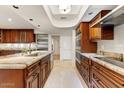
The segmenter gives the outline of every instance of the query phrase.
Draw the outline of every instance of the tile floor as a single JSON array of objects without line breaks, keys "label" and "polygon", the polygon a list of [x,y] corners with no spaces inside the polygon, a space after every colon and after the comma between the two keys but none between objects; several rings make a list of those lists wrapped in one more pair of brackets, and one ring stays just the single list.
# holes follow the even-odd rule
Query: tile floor
[{"label": "tile floor", "polygon": [[83,79],[82,79],[75,66],[75,63],[71,61],[66,61],[62,62],[58,61],[55,61],[54,64],[53,68],[49,77],[48,76],[48,80],[47,80],[45,85],[44,88],[83,88],[87,87]]}]

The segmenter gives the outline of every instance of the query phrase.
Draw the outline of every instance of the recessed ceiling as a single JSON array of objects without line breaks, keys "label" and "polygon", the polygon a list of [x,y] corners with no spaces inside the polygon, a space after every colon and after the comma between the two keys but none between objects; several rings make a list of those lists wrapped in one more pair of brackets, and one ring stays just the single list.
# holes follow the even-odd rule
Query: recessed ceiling
[{"label": "recessed ceiling", "polygon": [[84,14],[88,8],[90,6],[86,5],[71,5],[70,9],[71,11],[69,13],[65,14],[61,14],[59,7],[58,6],[60,5],[47,5],[43,6],[45,11],[53,26],[60,28],[67,27],[65,28],[72,27],[73,27],[77,25],[82,18]]}]

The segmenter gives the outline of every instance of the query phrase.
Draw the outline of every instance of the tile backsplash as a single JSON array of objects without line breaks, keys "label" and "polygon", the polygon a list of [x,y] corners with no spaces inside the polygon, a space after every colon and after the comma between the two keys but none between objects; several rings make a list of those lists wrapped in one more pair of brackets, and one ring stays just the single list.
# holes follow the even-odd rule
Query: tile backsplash
[{"label": "tile backsplash", "polygon": [[119,26],[116,26],[114,29],[114,40],[102,40],[98,41],[98,51],[101,51],[99,50],[104,51],[119,53],[123,53],[124,55],[124,24],[123,24]]},{"label": "tile backsplash", "polygon": [[28,48],[30,47],[32,49],[36,49],[37,48],[35,43],[15,43],[17,44],[11,43],[6,43],[4,44],[0,44],[0,50],[21,50],[25,48],[29,49]]},{"label": "tile backsplash", "polygon": [[105,51],[101,51],[101,54],[108,58],[109,58],[122,62],[124,62],[124,54],[120,53],[109,52]]}]

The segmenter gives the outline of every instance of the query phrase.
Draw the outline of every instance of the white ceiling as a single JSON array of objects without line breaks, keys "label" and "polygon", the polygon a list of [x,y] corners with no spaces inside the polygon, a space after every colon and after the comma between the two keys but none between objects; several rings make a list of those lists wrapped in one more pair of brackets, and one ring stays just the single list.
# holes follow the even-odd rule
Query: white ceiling
[{"label": "white ceiling", "polygon": [[[57,6],[51,5],[53,6],[47,6],[49,9],[50,10],[49,13],[51,13],[53,19],[55,19],[55,23],[53,24],[46,11],[42,5],[20,5],[18,10],[12,7],[13,6],[0,5],[0,28],[33,28],[37,30],[39,32],[44,32],[54,34],[62,34],[71,33],[72,30],[75,29],[75,28],[80,21],[90,21],[98,12],[104,9],[112,9],[116,7],[117,6],[111,6],[113,5],[108,6],[98,5],[89,6],[89,9],[85,8],[84,10],[85,11],[81,12],[82,7],[84,8],[83,6],[74,6],[73,5],[72,10],[69,14],[65,15],[59,13],[57,9]],[[64,16],[68,18],[62,21],[61,19],[59,18]],[[12,22],[10,22],[9,23],[8,18],[12,18]],[[87,14],[91,12],[93,12],[92,16]],[[29,21],[30,18],[34,19],[32,20],[34,21]],[[57,26],[61,23],[61,26],[57,27]],[[83,12],[86,11],[85,14]],[[57,25],[56,27],[55,25],[56,23]],[[75,19],[75,21],[72,20]],[[40,27],[37,26],[40,25]],[[80,19],[81,17],[81,20]],[[63,25],[64,24],[66,25]]]},{"label": "white ceiling", "polygon": [[[86,5],[71,5],[71,11],[67,14],[62,14],[60,13],[58,5],[46,5],[44,6],[43,6],[45,11],[53,26],[60,28],[67,27],[65,28],[72,27],[73,27],[77,25],[82,18],[84,14],[88,8],[90,6]],[[64,20],[63,18],[64,16]]]},{"label": "white ceiling", "polygon": [[[34,26],[30,24],[25,20],[14,12],[10,10],[7,6],[1,5],[0,6],[0,28],[34,28]],[[8,19],[11,18],[12,20],[12,22],[9,22]]]}]

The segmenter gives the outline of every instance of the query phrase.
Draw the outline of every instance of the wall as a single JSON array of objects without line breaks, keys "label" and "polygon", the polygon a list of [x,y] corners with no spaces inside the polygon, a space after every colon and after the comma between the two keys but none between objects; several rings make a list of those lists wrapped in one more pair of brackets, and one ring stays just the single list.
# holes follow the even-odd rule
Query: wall
[{"label": "wall", "polygon": [[111,52],[124,53],[124,23],[123,25],[117,26],[114,28],[114,40],[106,40],[98,41],[98,50],[108,51]]}]

